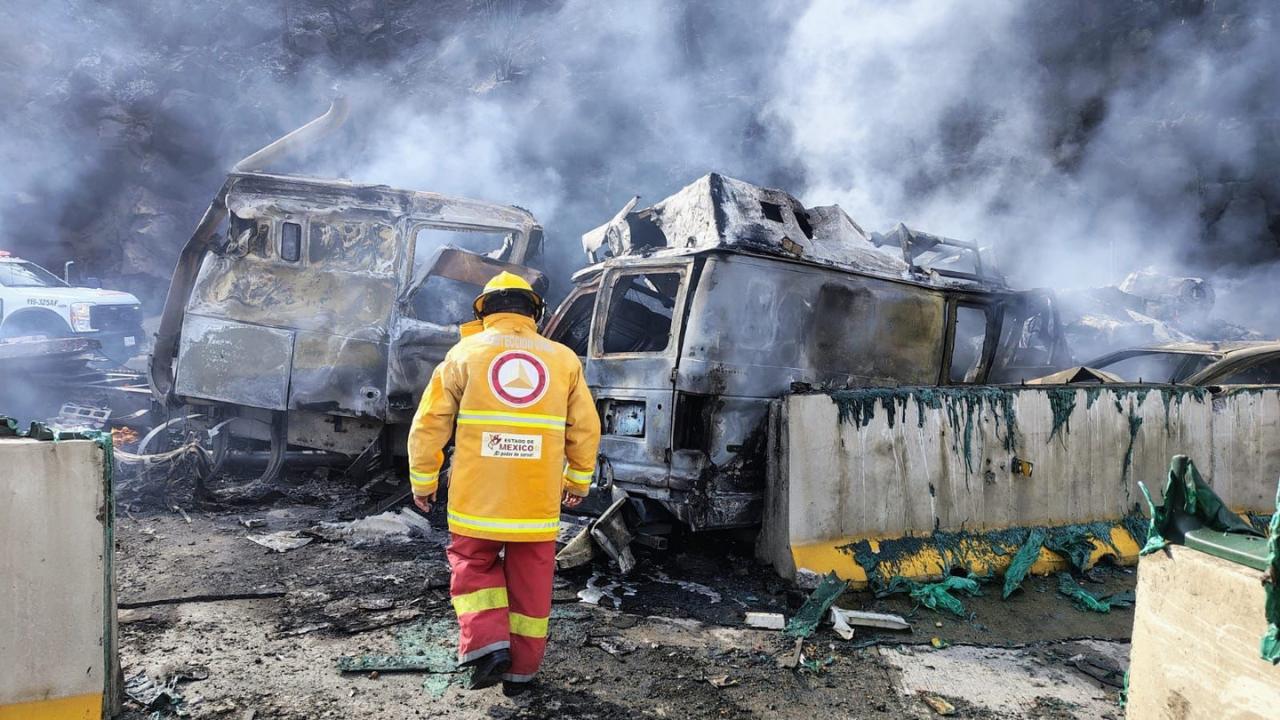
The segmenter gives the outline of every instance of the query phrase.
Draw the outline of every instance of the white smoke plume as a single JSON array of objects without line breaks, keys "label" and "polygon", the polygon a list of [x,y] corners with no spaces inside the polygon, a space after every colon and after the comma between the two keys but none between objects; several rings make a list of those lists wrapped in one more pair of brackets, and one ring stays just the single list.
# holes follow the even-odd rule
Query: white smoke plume
[{"label": "white smoke plume", "polygon": [[[237,159],[317,113],[340,91],[356,108],[347,132],[298,171],[479,197],[527,206],[544,223],[556,276],[582,263],[576,237],[606,219],[634,193],[652,202],[710,170],[789,190],[811,204],[838,202],[867,227],[883,229],[900,220],[926,230],[994,245],[1006,270],[1022,285],[1066,287],[1111,282],[1144,265],[1221,278],[1220,301],[1229,307],[1273,279],[1280,233],[1279,122],[1275,9],[1260,0],[1079,0],[1048,5],[1027,0],[994,0],[988,3],[752,0],[716,3],[670,0],[603,3],[584,0],[450,0],[445,2],[136,0],[32,3],[0,2],[0,160],[0,244],[54,267],[72,258],[144,295],[154,313],[175,254],[225,172]],[[1276,326],[1254,306],[1240,323]]]}]

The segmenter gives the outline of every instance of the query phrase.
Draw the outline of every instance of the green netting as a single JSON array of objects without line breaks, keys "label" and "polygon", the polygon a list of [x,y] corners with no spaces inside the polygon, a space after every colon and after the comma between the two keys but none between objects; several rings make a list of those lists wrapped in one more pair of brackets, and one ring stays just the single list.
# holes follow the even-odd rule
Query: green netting
[{"label": "green netting", "polygon": [[1006,599],[1019,587],[1039,555],[1046,538],[1046,532],[1038,527],[1029,533],[1027,539],[1016,553],[1005,573],[1002,597]]},{"label": "green netting", "polygon": [[1117,523],[1099,522],[1050,527],[1014,527],[980,532],[939,530],[928,535],[881,539],[874,544],[866,539],[838,547],[840,551],[851,555],[866,574],[871,588],[876,591],[884,590],[892,577],[914,573],[922,555],[936,553],[941,561],[941,574],[962,571],[970,575],[988,571],[993,561],[992,555],[1014,555],[1013,562],[1017,562],[1017,554],[1034,532],[1041,532],[1045,537],[1044,545],[1061,553],[1078,570],[1086,569],[1091,558],[1095,540],[1112,549],[1118,556],[1121,550],[1112,543],[1112,532],[1117,529],[1127,529],[1138,544],[1143,543],[1146,521],[1135,507],[1134,512]]},{"label": "green netting", "polygon": [[1058,433],[1060,429],[1065,428],[1069,432],[1069,425],[1070,417],[1075,408],[1077,395],[1075,388],[1053,388],[1046,391],[1047,397],[1049,401],[1052,415],[1052,427],[1048,440],[1051,441]]},{"label": "green netting", "polygon": [[982,595],[977,580],[956,576],[950,576],[938,583],[920,583],[899,576],[891,579],[886,589],[877,595],[883,596],[900,592],[908,592],[917,603],[937,611],[947,611],[959,617],[967,617],[963,603],[951,592],[963,593],[973,597]]},{"label": "green netting", "polygon": [[833,573],[829,573],[807,599],[796,615],[790,619],[784,631],[788,635],[799,638],[806,638],[811,635],[826,616],[832,604],[848,588],[848,582],[840,579]]},{"label": "green netting", "polygon": [[1121,481],[1126,493],[1126,503],[1130,497],[1129,492],[1129,478],[1132,466],[1133,453],[1138,433],[1144,421],[1142,417],[1137,414],[1131,405],[1128,416],[1129,440],[1123,457],[1122,466]]},{"label": "green netting", "polygon": [[1085,525],[1072,525],[1052,529],[1045,541],[1045,547],[1066,559],[1070,565],[1080,571],[1088,568],[1094,547],[1092,540],[1096,537],[1110,544],[1109,527],[1095,528]]},{"label": "green netting", "polygon": [[830,396],[837,406],[839,423],[852,423],[858,428],[864,427],[874,419],[877,407],[887,412],[887,422],[892,429],[900,417],[905,422],[908,403],[915,403],[917,410],[917,427],[923,427],[926,409],[943,409],[951,430],[952,448],[965,458],[966,472],[972,472],[974,437],[977,422],[981,421],[982,412],[989,409],[1004,431],[1002,441],[1005,450],[1012,452],[1016,445],[1017,424],[1014,403],[1016,391],[998,387],[976,386],[959,386],[955,387],[925,387],[869,388],[831,391]]},{"label": "green netting", "polygon": [[337,667],[342,672],[421,672],[426,674],[422,689],[435,698],[443,696],[451,682],[460,682],[461,676],[453,643],[456,636],[455,626],[451,618],[422,619],[414,624],[398,630],[395,634],[398,654],[374,654],[355,656],[345,656],[337,658]]}]

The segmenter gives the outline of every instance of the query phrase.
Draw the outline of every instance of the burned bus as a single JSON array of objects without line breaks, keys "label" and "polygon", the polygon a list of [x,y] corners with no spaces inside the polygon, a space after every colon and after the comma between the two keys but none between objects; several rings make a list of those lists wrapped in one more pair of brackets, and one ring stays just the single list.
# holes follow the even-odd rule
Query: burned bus
[{"label": "burned bus", "polygon": [[1050,292],[1014,290],[988,265],[977,245],[898,227],[885,235],[867,233],[837,206],[806,208],[791,195],[711,173],[649,208],[637,210],[634,199],[608,223],[582,236],[591,265],[574,275],[574,288],[548,322],[545,333],[580,354],[600,411],[604,433],[597,484],[622,489],[643,507],[662,509],[693,530],[745,527],[760,522],[765,481],[766,426],[770,401],[790,392],[819,388],[1016,382],[1071,363]]}]

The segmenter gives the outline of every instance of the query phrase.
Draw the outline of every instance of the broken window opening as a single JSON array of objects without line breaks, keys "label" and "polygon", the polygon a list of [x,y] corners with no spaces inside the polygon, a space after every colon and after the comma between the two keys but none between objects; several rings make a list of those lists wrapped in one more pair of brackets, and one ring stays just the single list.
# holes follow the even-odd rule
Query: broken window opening
[{"label": "broken window opening", "polygon": [[423,283],[412,295],[409,303],[410,315],[415,319],[442,325],[451,325],[464,323],[474,319],[473,300],[483,290],[479,286],[445,277],[433,275],[427,277]]},{"label": "broken window opening", "polygon": [[461,324],[474,319],[473,300],[484,288],[474,284],[440,276],[428,275],[428,265],[443,247],[458,248],[489,257],[497,257],[513,240],[505,233],[484,232],[421,226],[414,232],[413,279],[414,286],[408,298],[409,314],[416,319],[443,325]]},{"label": "broken window opening", "polygon": [[1055,343],[1054,319],[1051,305],[1045,298],[1028,299],[1025,303],[1007,303],[1000,340],[997,346],[1001,360],[995,364],[1005,368],[1019,368],[1049,366],[1052,362]]},{"label": "broken window opening", "polygon": [[673,272],[627,275],[619,278],[611,293],[608,313],[603,334],[603,354],[663,352],[669,347],[676,299],[681,284],[681,274]]},{"label": "broken window opening", "polygon": [[764,201],[761,201],[760,204],[762,212],[765,218],[780,223],[785,222],[783,218],[782,209],[781,205]]},{"label": "broken window opening", "polygon": [[1216,383],[1231,385],[1268,385],[1280,383],[1280,358],[1270,358],[1256,365],[1238,370],[1218,381]]},{"label": "broken window opening", "polygon": [[809,220],[807,211],[801,208],[793,208],[793,213],[799,226],[807,239],[812,240],[814,236],[813,228]]},{"label": "broken window opening", "polygon": [[971,383],[977,381],[984,355],[988,321],[988,314],[985,308],[971,305],[957,305],[955,309],[955,323],[952,355],[949,371],[949,379],[951,383]]},{"label": "broken window opening", "polygon": [[229,217],[225,242],[221,248],[215,248],[214,252],[237,258],[246,256],[251,253],[258,257],[267,257],[268,251],[269,225],[263,224],[252,218],[242,218],[232,213]]},{"label": "broken window opening", "polygon": [[593,291],[582,294],[573,301],[565,312],[550,339],[564,344],[580,357],[586,356],[588,351],[592,316],[597,293]]},{"label": "broken window opening", "polygon": [[449,229],[427,226],[421,226],[415,231],[414,256],[415,270],[433,257],[434,253],[442,247],[455,247],[499,260],[503,253],[514,241],[510,235],[503,233]]},{"label": "broken window opening", "polygon": [[280,258],[288,262],[299,262],[301,255],[301,248],[302,228],[300,224],[292,222],[283,222],[281,228],[281,243]]},{"label": "broken window opening", "polygon": [[1180,370],[1188,357],[1184,353],[1151,352],[1131,355],[1110,363],[1102,364],[1096,368],[1115,375],[1128,382],[1171,383],[1183,380],[1189,374]]}]

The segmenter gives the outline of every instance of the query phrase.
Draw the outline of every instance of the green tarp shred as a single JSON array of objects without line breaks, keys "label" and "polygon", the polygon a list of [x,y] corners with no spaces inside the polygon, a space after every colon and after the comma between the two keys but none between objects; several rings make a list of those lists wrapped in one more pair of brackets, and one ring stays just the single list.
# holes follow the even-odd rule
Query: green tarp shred
[{"label": "green tarp shred", "polygon": [[1005,573],[1002,598],[1007,599],[1021,584],[1039,555],[1046,538],[1046,532],[1042,529],[1037,528],[1030,531],[1026,540],[1014,556],[1008,568]]},{"label": "green tarp shred", "polygon": [[1077,608],[1099,613],[1109,613],[1111,609],[1110,603],[1105,600],[1096,597],[1083,588],[1073,579],[1069,573],[1060,573],[1059,578],[1059,592],[1073,600]]},{"label": "green tarp shred", "polygon": [[829,573],[807,599],[796,615],[790,619],[784,631],[789,636],[803,638],[810,637],[826,616],[830,607],[835,601],[848,587],[848,582],[840,579],[833,573]]},{"label": "green tarp shred", "polygon": [[1183,532],[1196,526],[1218,531],[1261,536],[1248,522],[1230,511],[1201,477],[1193,461],[1183,454],[1172,458],[1164,494],[1163,506],[1156,507],[1145,485],[1140,482],[1139,486],[1147,501],[1151,517],[1147,542],[1140,554],[1150,554],[1172,542],[1181,542]]},{"label": "green tarp shred", "polygon": [[963,593],[973,597],[981,596],[981,592],[977,580],[958,576],[950,576],[939,582],[933,583],[921,583],[896,575],[878,596],[883,596],[900,592],[908,592],[917,603],[936,611],[947,611],[959,617],[967,617],[963,603],[951,593]]},{"label": "green tarp shred", "polygon": [[1264,605],[1269,627],[1261,640],[1261,657],[1274,665],[1280,663],[1280,488],[1277,488],[1276,511],[1272,516],[1269,527],[1269,569],[1264,579],[1265,597]]},{"label": "green tarp shred", "polygon": [[[1095,535],[1090,529],[1079,526],[1072,526],[1053,530],[1045,541],[1045,547],[1063,557],[1076,569],[1082,571],[1088,567],[1094,548],[1092,540]],[[1108,542],[1110,537],[1104,536]]]}]

